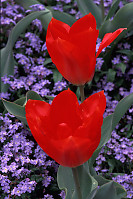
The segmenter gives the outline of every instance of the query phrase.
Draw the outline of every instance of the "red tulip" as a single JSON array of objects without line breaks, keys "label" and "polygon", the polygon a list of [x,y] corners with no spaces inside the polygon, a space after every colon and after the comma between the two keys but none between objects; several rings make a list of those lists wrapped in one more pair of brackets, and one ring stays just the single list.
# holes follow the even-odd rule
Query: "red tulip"
[{"label": "red tulip", "polygon": [[89,159],[98,146],[100,141],[101,135],[101,128],[103,121],[103,114],[105,110],[106,103],[106,99],[103,91],[97,93],[87,98],[84,102],[79,105],[76,95],[70,90],[67,90],[62,92],[56,96],[51,105],[43,101],[35,100],[28,100],[25,110],[26,110],[26,117],[28,124],[35,139],[42,149],[52,158],[62,166],[71,167],[75,167],[81,165]]},{"label": "red tulip", "polygon": [[124,29],[125,28],[121,28],[112,33],[107,33],[104,37],[96,55],[96,41],[98,37],[99,31],[100,30],[96,30],[96,21],[94,17],[90,12],[89,14],[76,21],[71,27],[68,25],[64,23],[53,18],[52,19],[48,26],[47,32],[46,41],[47,48],[53,62],[56,66],[59,71],[62,75],[65,78],[72,83],[76,85],[83,85],[87,82],[91,80],[92,80],[94,73],[95,69],[96,59],[102,50],[104,48],[108,46]]}]

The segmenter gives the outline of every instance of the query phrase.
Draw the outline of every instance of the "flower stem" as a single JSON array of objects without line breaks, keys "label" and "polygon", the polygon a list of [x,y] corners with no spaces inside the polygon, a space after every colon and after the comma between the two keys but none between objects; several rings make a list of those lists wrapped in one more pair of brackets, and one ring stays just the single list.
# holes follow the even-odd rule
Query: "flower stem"
[{"label": "flower stem", "polygon": [[101,4],[102,16],[102,22],[104,19],[104,2],[105,1],[101,0],[100,4]]},{"label": "flower stem", "polygon": [[81,101],[82,103],[85,99],[84,90],[84,85],[79,86],[80,89]]},{"label": "flower stem", "polygon": [[77,190],[78,199],[82,199],[82,196],[80,186],[78,174],[77,168],[75,167],[76,168],[72,168],[73,175],[75,184],[76,192]]}]

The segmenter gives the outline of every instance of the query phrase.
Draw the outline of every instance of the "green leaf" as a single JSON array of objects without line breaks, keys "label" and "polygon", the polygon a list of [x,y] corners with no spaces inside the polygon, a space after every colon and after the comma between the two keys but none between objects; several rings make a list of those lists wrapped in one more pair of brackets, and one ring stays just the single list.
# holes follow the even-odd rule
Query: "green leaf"
[{"label": "green leaf", "polygon": [[77,4],[80,11],[83,15],[83,16],[89,14],[91,11],[92,15],[94,15],[95,18],[97,23],[97,28],[99,28],[102,22],[102,16],[101,9],[92,1],[94,0],[77,0]]},{"label": "green leaf", "polygon": [[117,72],[112,69],[109,69],[107,73],[107,81],[109,82],[113,82],[115,79],[116,73]]},{"label": "green leaf", "polygon": [[129,58],[129,59],[133,60],[133,51],[129,50],[118,50],[117,52],[127,55]]},{"label": "green leaf", "polygon": [[109,173],[112,173],[114,168],[116,164],[115,165],[115,160],[113,159],[109,159],[108,161],[109,169]]},{"label": "green leaf", "polygon": [[15,116],[24,123],[27,124],[26,118],[25,115],[25,107],[23,106],[21,106],[13,102],[10,102],[4,99],[2,99],[4,105],[8,112],[14,115]]},{"label": "green leaf", "polygon": [[49,100],[52,100],[56,97],[45,95],[43,96]]},{"label": "green leaf", "polygon": [[47,58],[44,62],[44,66],[52,63],[52,62],[51,58]]},{"label": "green leaf", "polygon": [[71,199],[74,191],[74,185],[73,176],[71,168],[60,166],[59,167],[57,175],[57,180],[59,188],[62,190],[62,189],[65,190],[66,195],[66,199]]},{"label": "green leaf", "polygon": [[102,127],[101,132],[101,138],[100,143],[98,147],[98,149],[99,149],[105,145],[108,141],[110,139],[112,130],[111,125],[112,127],[112,122],[113,114],[110,115],[105,118],[104,118]]},{"label": "green leaf", "polygon": [[126,97],[119,102],[116,107],[114,113],[110,115],[105,118],[104,118],[102,127],[101,132],[101,139],[98,147],[95,151],[92,156],[89,160],[89,166],[91,172],[91,169],[95,161],[95,160],[97,157],[102,148],[108,141],[111,137],[111,134],[114,129],[120,120],[123,116],[133,103],[133,93],[132,93]]},{"label": "green leaf", "polygon": [[[77,195],[75,188],[73,177],[72,170],[71,168],[65,167],[60,166],[58,170],[57,177],[57,179],[58,185],[60,189],[64,189],[66,193],[66,199],[76,199],[78,198]],[[95,189],[96,189],[97,185],[97,181],[89,174],[85,166],[86,165],[82,165],[78,167],[76,167],[78,173],[79,181],[81,189],[82,198],[87,199],[91,192]]]},{"label": "green leaf", "polygon": [[116,68],[119,68],[122,72],[124,75],[126,68],[126,64],[122,63],[120,63],[116,65]]},{"label": "green leaf", "polygon": [[[28,10],[32,10],[32,8],[30,6],[37,4],[43,5],[44,7],[44,5],[39,2],[40,1],[34,0],[20,0],[22,1],[19,0],[15,0],[15,2],[23,7]],[[45,12],[47,12],[47,15],[45,16],[38,16],[41,21],[42,25],[45,30],[47,30],[48,25],[52,18],[52,14],[50,10],[49,10],[45,7]]]},{"label": "green leaf", "polygon": [[129,3],[125,5],[125,6],[118,10],[118,11],[114,17],[112,21],[108,20],[105,21],[100,28],[99,35],[100,38],[102,39],[106,33],[113,32],[118,29],[121,28],[128,28],[128,30],[123,32],[123,33],[120,34],[119,38],[120,38],[125,35],[126,32],[130,30],[132,30],[133,24],[133,3]]},{"label": "green leaf", "polygon": [[73,26],[71,25],[76,22],[76,19],[72,16],[67,13],[58,11],[59,10],[54,10],[50,7],[47,8],[51,11],[54,18],[63,22],[69,25],[69,26]]},{"label": "green leaf", "polygon": [[26,101],[28,101],[30,99],[34,100],[38,100],[43,101],[43,100],[40,95],[39,95],[34,91],[28,91],[26,94]]},{"label": "green leaf", "polygon": [[116,196],[116,190],[114,184],[114,182],[112,181],[110,182],[109,182],[105,184],[99,188],[95,197],[93,198],[96,199],[108,199],[106,198],[111,199],[117,199]]},{"label": "green leaf", "polygon": [[14,103],[20,105],[20,106],[24,106],[26,102],[26,97],[21,97],[23,98],[20,98],[14,101]]},{"label": "green leaf", "polygon": [[120,0],[114,0],[110,9],[109,10],[108,14],[105,18],[105,20],[107,20],[111,18],[112,16],[113,18],[113,16],[117,10],[119,5]]},{"label": "green leaf", "polygon": [[133,93],[131,93],[131,94],[121,100],[117,105],[114,112],[112,122],[112,130],[114,130],[114,129],[119,122],[120,120],[123,116],[133,103]]},{"label": "green leaf", "polygon": [[89,165],[91,171],[91,167],[92,168],[96,158],[97,158],[98,155],[102,148],[108,141],[111,137],[112,129],[112,124],[113,114],[110,115],[105,118],[104,118],[102,127],[101,132],[101,139],[98,147],[95,151],[92,156],[89,160]]},{"label": "green leaf", "polygon": [[61,81],[62,80],[62,76],[57,69],[53,69],[53,78],[54,82]]},{"label": "green leaf", "polygon": [[110,183],[114,183],[114,186],[116,190],[116,196],[117,198],[115,199],[120,199],[126,196],[126,191],[123,186],[122,186],[116,182],[115,182],[111,180],[109,180],[105,178],[102,176],[101,177],[101,173],[100,175],[96,175],[94,176],[97,181],[99,186],[103,187],[103,185]]},{"label": "green leaf", "polygon": [[[3,77],[5,75],[13,75],[14,73],[14,60],[12,50],[15,43],[20,35],[27,27],[33,20],[42,15],[45,15],[49,12],[47,11],[38,11],[30,14],[18,22],[14,28],[12,30],[9,36],[9,38],[6,47],[1,50],[1,77]],[[1,92],[6,92],[8,88],[8,86],[7,84],[3,84],[3,82],[1,82]]]}]

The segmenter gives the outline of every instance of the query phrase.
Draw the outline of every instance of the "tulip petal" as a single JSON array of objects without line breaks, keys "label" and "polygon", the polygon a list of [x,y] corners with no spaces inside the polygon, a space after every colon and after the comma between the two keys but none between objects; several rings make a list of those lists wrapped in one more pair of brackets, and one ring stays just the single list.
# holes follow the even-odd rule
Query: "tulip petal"
[{"label": "tulip petal", "polygon": [[115,40],[122,31],[126,29],[127,28],[121,28],[112,33],[109,33],[105,34],[105,35],[101,43],[100,44],[99,48],[97,52],[96,57],[98,57],[102,50]]},{"label": "tulip petal", "polygon": [[[25,110],[26,110],[26,117],[28,124],[35,139],[42,149],[52,158],[57,162],[63,166],[71,167],[75,167],[81,165],[89,159],[99,144],[101,135],[101,130],[103,109],[105,109],[105,97],[103,91],[102,91],[97,94],[95,94],[87,99],[79,106],[78,101],[76,95],[70,90],[66,90],[57,95],[54,99],[51,105],[45,102],[36,100],[28,100]],[[94,107],[92,104],[94,101]],[[89,112],[89,114],[86,113]]]},{"label": "tulip petal", "polygon": [[84,52],[84,54],[88,54],[88,55],[91,60],[91,57],[95,57],[96,47],[96,42],[98,37],[99,31],[100,30],[93,29],[90,27],[89,29],[83,32],[80,32],[74,35],[75,34],[70,35],[70,39],[69,37],[70,42],[79,48],[80,48],[80,52],[83,54]]},{"label": "tulip petal", "polygon": [[94,74],[96,60],[95,56],[89,57],[87,52],[81,52],[79,48],[68,41],[63,40],[58,38],[57,40],[52,43],[54,44],[49,45],[49,46],[48,50],[50,55],[53,62],[56,66],[59,71],[63,76],[65,78],[69,81],[76,85],[82,85],[91,80]]},{"label": "tulip petal", "polygon": [[91,117],[97,110],[102,114],[104,113],[106,106],[106,99],[104,93],[104,91],[101,91],[92,95],[88,98],[85,100],[84,101],[84,102],[80,104],[79,109],[80,110],[82,119],[84,120]]},{"label": "tulip petal", "polygon": [[[75,167],[81,165],[89,159],[92,155],[94,151],[97,147],[99,143],[96,141],[92,143],[89,139],[85,139],[80,137],[77,137],[71,136],[66,139],[62,140],[63,143],[59,142],[58,141],[58,145],[61,150],[61,152],[57,154],[60,155],[57,157],[56,155],[56,161],[63,166],[68,167]],[[53,139],[52,141],[52,145],[56,145],[55,141]]]},{"label": "tulip petal", "polygon": [[89,120],[85,120],[83,124],[77,129],[74,135],[75,137],[79,137],[80,139],[80,137],[88,139],[90,139],[90,140],[92,143],[96,141],[99,142],[100,142],[101,134],[101,128],[103,121],[103,116],[98,110],[98,108],[93,115],[89,118],[87,119]]},{"label": "tulip petal", "polygon": [[48,26],[47,33],[47,38],[45,39],[49,38],[49,33],[51,33],[54,40],[58,38],[58,37],[62,39],[68,39],[68,35],[70,28],[71,27],[67,24],[55,19],[56,18],[52,18]]},{"label": "tulip petal", "polygon": [[81,121],[80,116],[78,112],[78,105],[79,107],[78,101],[76,96],[72,91],[68,90],[66,90],[57,95],[56,99],[55,97],[51,105],[50,116],[52,123],[53,129],[56,130],[58,126],[58,124],[66,123],[73,131],[81,125]]},{"label": "tulip petal", "polygon": [[87,15],[86,15],[75,22],[72,26],[70,30],[70,35],[74,34],[72,35],[78,34],[82,32],[87,31],[89,28],[96,29],[96,21],[94,16],[90,13]]},{"label": "tulip petal", "polygon": [[49,127],[50,126],[49,123],[49,116],[50,108],[50,104],[47,103],[43,101],[35,100],[30,100],[30,98],[26,104],[25,109],[26,113],[26,117],[28,124],[32,121],[35,126],[37,124],[44,134],[48,132],[50,130]]}]

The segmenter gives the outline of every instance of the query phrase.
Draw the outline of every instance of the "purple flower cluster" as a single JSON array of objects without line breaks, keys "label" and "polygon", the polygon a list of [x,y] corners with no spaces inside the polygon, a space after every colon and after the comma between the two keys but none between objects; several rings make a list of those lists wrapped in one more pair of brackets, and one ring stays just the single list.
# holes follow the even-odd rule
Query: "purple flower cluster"
[{"label": "purple flower cluster", "polygon": [[11,192],[11,195],[20,196],[24,193],[29,192],[27,193],[31,193],[35,188],[37,183],[35,181],[31,181],[29,180],[31,179],[27,178],[23,180],[15,187],[13,189]]},{"label": "purple flower cluster", "polygon": [[[6,194],[10,194],[13,196],[20,196],[26,192],[30,193],[36,189],[38,180],[42,183],[42,187],[46,189],[51,183],[55,179],[49,173],[48,168],[54,168],[54,170],[57,170],[57,166],[54,161],[50,160],[43,150],[38,145],[36,146],[35,142],[30,140],[31,138],[31,133],[23,127],[22,123],[16,121],[14,116],[12,116],[8,113],[3,117],[1,114],[0,118],[2,122],[0,136],[1,147],[0,156],[0,182],[4,195],[9,196]],[[34,173],[34,168],[37,168],[38,175]],[[30,180],[33,179],[35,180]]]},{"label": "purple flower cluster", "polygon": [[112,179],[122,185],[127,191],[127,198],[132,198],[133,196],[133,173],[132,171],[131,175],[124,174],[118,175],[114,177],[112,177]]}]

